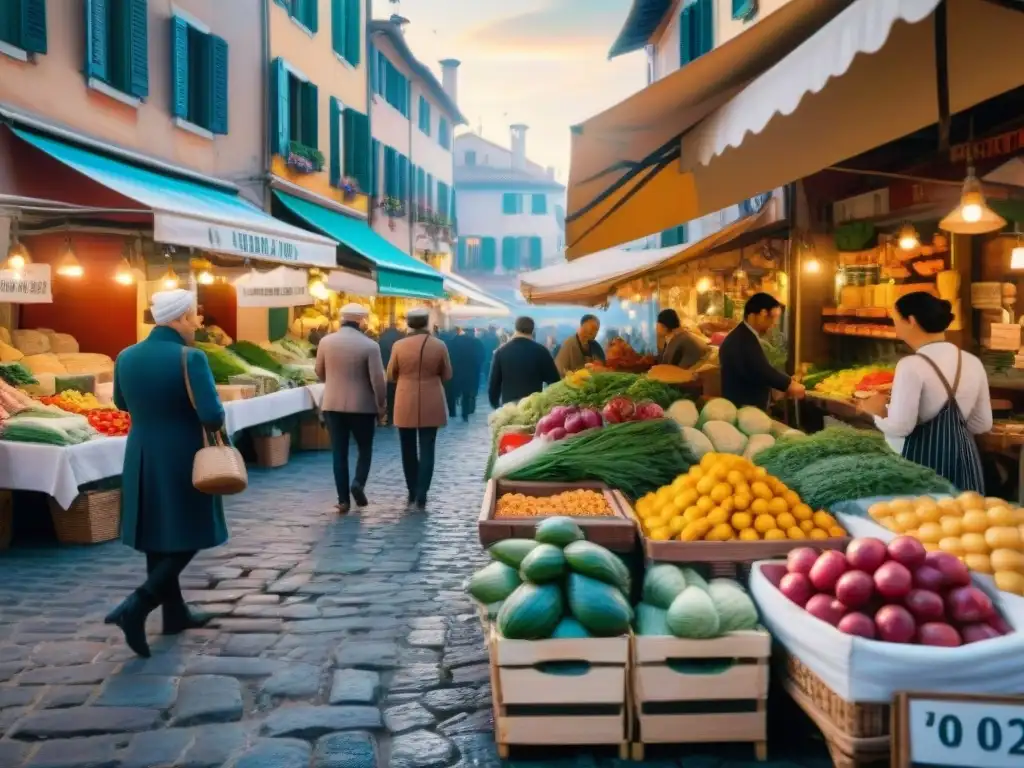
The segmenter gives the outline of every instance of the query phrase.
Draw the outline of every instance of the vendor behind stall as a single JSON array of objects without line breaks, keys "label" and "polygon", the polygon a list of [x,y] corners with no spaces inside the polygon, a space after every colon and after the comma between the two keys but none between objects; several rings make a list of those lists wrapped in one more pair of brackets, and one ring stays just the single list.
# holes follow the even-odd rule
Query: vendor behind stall
[{"label": "vendor behind stall", "polygon": [[923,291],[907,293],[895,302],[895,310],[892,314],[896,336],[915,352],[897,364],[890,398],[884,391],[862,402],[861,409],[872,416],[877,427],[886,437],[890,445],[905,458],[932,469],[962,491],[984,492],[980,453],[973,436],[990,431],[993,422],[987,376],[982,361],[945,340],[945,331],[953,320],[951,304]]},{"label": "vendor behind stall", "polygon": [[581,319],[579,328],[576,334],[565,341],[559,350],[555,361],[559,374],[563,376],[570,372],[582,369],[589,363],[597,362],[604,363],[605,359],[604,351],[596,339],[600,329],[600,322],[596,316],[591,314],[586,314]]},{"label": "vendor behind stall", "polygon": [[674,309],[665,309],[658,313],[656,325],[659,350],[660,348],[659,363],[683,368],[691,368],[703,360],[709,352],[709,347],[695,336],[682,327],[679,316]]},{"label": "vendor behind stall", "polygon": [[769,363],[760,339],[774,327],[781,313],[782,304],[770,294],[759,292],[749,298],[744,307],[744,321],[731,331],[722,343],[719,353],[723,396],[737,406],[752,406],[767,410],[771,396],[771,390],[777,390],[795,398],[803,397],[805,390],[804,386]]}]

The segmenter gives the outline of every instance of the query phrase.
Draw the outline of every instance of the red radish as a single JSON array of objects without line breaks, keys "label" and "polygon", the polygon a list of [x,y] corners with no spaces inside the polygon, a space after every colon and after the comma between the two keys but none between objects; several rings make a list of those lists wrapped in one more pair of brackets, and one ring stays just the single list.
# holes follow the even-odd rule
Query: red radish
[{"label": "red radish", "polygon": [[791,550],[787,558],[787,571],[790,573],[797,573],[808,575],[818,558],[818,553],[813,549],[809,547],[800,547],[793,550]]},{"label": "red radish", "polygon": [[881,596],[888,600],[901,600],[910,592],[912,585],[912,577],[908,568],[896,561],[890,560],[883,564],[875,573],[873,577],[875,587]]},{"label": "red radish", "polygon": [[834,626],[843,618],[847,611],[846,606],[836,599],[826,594],[816,594],[810,598],[806,605],[807,612],[819,619],[828,623]]},{"label": "red radish", "polygon": [[944,578],[944,586],[948,587],[967,586],[971,584],[970,572],[964,563],[955,556],[946,552],[937,551],[926,553],[925,563],[941,572]]},{"label": "red radish", "polygon": [[535,435],[539,437],[545,435],[556,426],[556,420],[552,418],[550,414],[541,418],[537,423],[535,429]]},{"label": "red radish", "polygon": [[576,409],[570,406],[566,406],[555,406],[548,412],[547,416],[549,416],[556,426],[563,424],[565,420],[568,416],[576,411]]},{"label": "red radish", "polygon": [[875,614],[875,622],[880,639],[886,642],[901,643],[909,643],[915,637],[916,627],[913,617],[906,608],[896,605],[885,605]]},{"label": "red radish", "polygon": [[876,635],[876,630],[875,625],[870,616],[863,613],[857,612],[846,614],[839,622],[837,628],[846,634],[863,637],[869,639],[875,639]]},{"label": "red radish", "polygon": [[1013,633],[1013,629],[1005,619],[997,613],[993,616],[987,619],[987,624],[993,628],[997,632],[1001,635],[1007,635]]},{"label": "red radish", "polygon": [[949,593],[946,598],[946,603],[950,618],[954,621],[960,623],[973,623],[989,619],[994,613],[994,608],[990,599],[983,591],[974,586],[956,588]]},{"label": "red radish", "polygon": [[585,428],[583,419],[579,413],[574,413],[567,415],[564,424],[564,428],[567,434],[575,434],[582,431]]},{"label": "red radish", "polygon": [[806,575],[802,573],[787,573],[782,577],[779,587],[781,592],[793,602],[802,607],[806,605],[808,601],[814,593],[813,587],[810,581]]},{"label": "red radish", "polygon": [[856,609],[866,605],[873,595],[874,591],[874,586],[871,576],[861,570],[852,570],[845,573],[836,581],[835,590],[836,597],[849,608]]},{"label": "red radish", "polygon": [[602,427],[602,419],[599,411],[589,408],[581,410],[580,416],[583,420],[585,425],[584,429],[597,428]]},{"label": "red radish", "polygon": [[863,537],[852,540],[846,549],[846,556],[851,568],[872,575],[887,559],[886,544],[877,538]]},{"label": "red radish", "polygon": [[945,618],[945,607],[941,596],[935,592],[922,589],[912,589],[905,598],[904,603],[915,619],[921,622],[942,622]]},{"label": "red radish", "polygon": [[929,565],[924,565],[913,571],[913,583],[915,587],[933,592],[939,592],[945,585],[945,578],[941,571],[934,567]]},{"label": "red radish", "polygon": [[960,635],[955,628],[948,624],[941,622],[929,622],[920,626],[918,630],[918,642],[923,645],[946,647],[957,647],[963,644]]},{"label": "red radish", "polygon": [[1003,636],[999,631],[990,625],[985,623],[973,623],[964,625],[961,629],[961,632],[964,644],[968,644],[994,638]]},{"label": "red radish", "polygon": [[650,420],[664,418],[664,411],[658,404],[651,401],[642,401],[636,405],[635,414],[636,420]]},{"label": "red radish", "polygon": [[821,554],[817,559],[809,574],[810,579],[815,588],[821,592],[832,592],[838,580],[848,570],[848,564],[844,555],[836,550],[830,550]]},{"label": "red radish", "polygon": [[555,427],[547,433],[547,437],[554,441],[562,440],[568,435],[564,427]]},{"label": "red radish", "polygon": [[914,570],[925,563],[927,552],[921,542],[911,536],[899,536],[889,543],[887,549],[889,557],[909,569]]}]

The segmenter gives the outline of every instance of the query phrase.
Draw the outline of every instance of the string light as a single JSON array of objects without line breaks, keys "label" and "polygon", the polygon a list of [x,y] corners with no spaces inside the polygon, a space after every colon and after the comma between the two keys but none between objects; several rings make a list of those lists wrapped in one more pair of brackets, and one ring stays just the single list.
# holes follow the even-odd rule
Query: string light
[{"label": "string light", "polygon": [[126,258],[123,257],[116,271],[115,270],[114,281],[122,285],[130,285],[134,283],[135,277],[129,262]]}]

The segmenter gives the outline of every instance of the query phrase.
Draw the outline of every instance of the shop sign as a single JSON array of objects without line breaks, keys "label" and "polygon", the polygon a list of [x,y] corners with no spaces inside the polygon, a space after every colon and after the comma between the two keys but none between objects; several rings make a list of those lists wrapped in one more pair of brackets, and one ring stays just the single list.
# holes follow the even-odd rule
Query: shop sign
[{"label": "shop sign", "polygon": [[251,272],[234,281],[238,307],[261,307],[266,308],[299,306],[314,304],[314,299],[308,291],[308,280],[304,271],[281,267],[267,272]]},{"label": "shop sign", "polygon": [[28,264],[22,270],[16,271],[8,269],[0,270],[0,303],[30,304],[45,303],[52,303],[51,268],[49,264]]},{"label": "shop sign", "polygon": [[968,142],[950,147],[950,159],[952,163],[966,162],[969,157],[975,161],[1016,154],[1024,148],[1024,127],[1000,135],[972,142]]},{"label": "shop sign", "polygon": [[962,768],[983,766],[987,768],[1018,768],[1024,764],[1024,697],[913,693],[897,694],[893,707],[892,746],[892,765],[896,768],[912,768],[916,766]]}]

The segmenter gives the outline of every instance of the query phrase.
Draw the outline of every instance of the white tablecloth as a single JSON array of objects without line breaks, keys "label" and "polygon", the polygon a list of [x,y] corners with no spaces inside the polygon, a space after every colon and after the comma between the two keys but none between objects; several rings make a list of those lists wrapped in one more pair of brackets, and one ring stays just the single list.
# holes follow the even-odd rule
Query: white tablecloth
[{"label": "white tablecloth", "polygon": [[[67,447],[0,441],[0,489],[41,492],[51,496],[65,509],[74,501],[82,485],[122,474],[126,441],[125,437],[100,437],[83,444]],[[225,403],[226,427],[231,434],[245,429],[311,410],[322,401],[323,384],[297,389],[286,390],[252,399]]]}]

